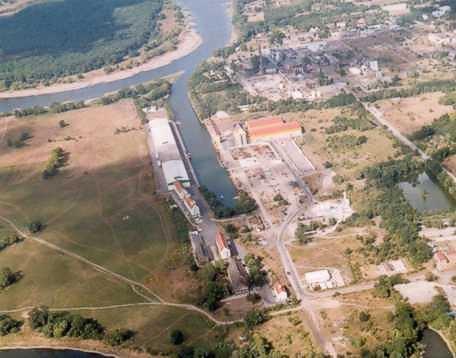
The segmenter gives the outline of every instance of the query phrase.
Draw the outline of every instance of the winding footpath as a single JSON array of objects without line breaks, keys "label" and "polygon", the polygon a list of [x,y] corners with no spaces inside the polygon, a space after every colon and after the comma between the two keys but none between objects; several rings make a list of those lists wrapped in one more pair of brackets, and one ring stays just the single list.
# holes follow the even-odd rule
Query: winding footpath
[{"label": "winding footpath", "polygon": [[[218,326],[231,325],[242,322],[244,320],[237,320],[223,321],[216,318],[206,311],[194,305],[190,304],[173,303],[165,300],[143,284],[133,280],[87,259],[75,253],[35,236],[30,235],[4,216],[0,216],[0,220],[7,224],[18,234],[27,239],[35,242],[48,248],[70,257],[90,266],[98,271],[111,276],[122,282],[127,283],[137,295],[146,300],[147,302],[117,305],[94,307],[80,307],[58,308],[49,308],[54,311],[83,310],[102,310],[138,306],[157,305],[180,308],[190,311],[196,312],[203,315]],[[34,307],[29,306],[10,310],[0,311],[2,313],[10,313],[28,311]],[[141,288],[152,296],[149,296],[140,292]]]}]

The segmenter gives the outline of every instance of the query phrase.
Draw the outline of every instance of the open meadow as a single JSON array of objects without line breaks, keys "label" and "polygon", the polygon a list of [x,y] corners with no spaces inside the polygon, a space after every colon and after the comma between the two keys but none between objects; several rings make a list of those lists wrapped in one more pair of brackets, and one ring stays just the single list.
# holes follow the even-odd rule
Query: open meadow
[{"label": "open meadow", "polygon": [[[8,310],[31,306],[46,305],[52,308],[93,307],[144,302],[144,298],[134,292],[128,283],[70,256],[74,254],[147,287],[149,297],[156,293],[160,298],[174,302],[194,302],[199,288],[198,281],[190,270],[190,254],[184,222],[180,214],[172,211],[165,199],[158,196],[155,192],[145,132],[133,101],[125,100],[109,106],[96,106],[64,113],[21,118],[8,117],[0,120],[0,235],[14,234],[14,226],[31,237],[0,252],[0,264],[22,274],[21,280],[0,292],[0,308]],[[157,336],[178,320],[185,326],[196,320],[195,329],[188,332],[189,340],[203,335],[210,326],[206,318],[197,313],[173,307],[130,307],[124,316],[119,310],[92,311],[108,328],[120,326],[141,330],[154,326]],[[63,163],[51,174],[43,174],[48,170],[52,151],[58,148],[63,151]],[[39,223],[43,226],[38,232],[30,233],[30,223]],[[32,237],[60,247],[60,252],[42,244]],[[148,334],[137,342],[149,342],[155,347],[155,341]],[[170,341],[159,338],[164,342],[158,349],[165,349]]]},{"label": "open meadow", "polygon": [[443,97],[443,93],[439,92],[428,93],[413,97],[403,98],[396,98],[378,101],[375,104],[380,110],[388,121],[403,134],[410,135],[423,127],[423,126],[432,124],[433,121],[445,114],[453,111],[452,106],[445,105],[438,102]]}]

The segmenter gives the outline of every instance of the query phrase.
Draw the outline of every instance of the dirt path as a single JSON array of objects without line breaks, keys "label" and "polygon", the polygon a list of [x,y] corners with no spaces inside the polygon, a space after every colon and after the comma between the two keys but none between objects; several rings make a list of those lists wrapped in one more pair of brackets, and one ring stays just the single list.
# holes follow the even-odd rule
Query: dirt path
[{"label": "dirt path", "polygon": [[[241,322],[243,320],[222,321],[217,319],[209,313],[199,307],[189,304],[182,304],[165,301],[157,294],[141,283],[130,279],[93,262],[75,253],[60,247],[54,244],[35,236],[30,235],[16,226],[12,221],[5,217],[0,216],[0,220],[7,224],[20,235],[29,240],[30,240],[66,255],[86,264],[98,271],[112,276],[121,281],[130,285],[135,293],[148,301],[149,302],[130,304],[131,306],[140,305],[162,305],[164,306],[180,308],[199,313],[203,315],[217,325],[230,325]],[[114,306],[94,307],[76,307],[72,310],[108,309],[121,307],[125,305],[112,305]],[[32,309],[30,307],[24,307],[16,310],[19,312]],[[72,308],[54,308],[54,310],[69,310]],[[152,296],[138,292],[140,288]]]}]

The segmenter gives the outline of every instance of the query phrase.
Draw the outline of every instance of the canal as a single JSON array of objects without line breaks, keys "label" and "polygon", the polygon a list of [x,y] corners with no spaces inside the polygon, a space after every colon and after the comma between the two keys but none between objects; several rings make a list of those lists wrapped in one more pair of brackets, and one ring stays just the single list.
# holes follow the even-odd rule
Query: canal
[{"label": "canal", "polygon": [[194,52],[166,66],[156,69],[139,73],[128,78],[107,83],[102,83],[84,88],[52,94],[0,100],[0,112],[7,112],[19,108],[26,108],[36,106],[46,106],[56,102],[89,100],[120,89],[149,81],[181,71],[184,71],[173,86],[170,102],[175,116],[175,120],[179,123],[186,147],[191,154],[192,162],[200,183],[219,195],[226,205],[232,205],[235,194],[235,189],[225,169],[220,166],[209,136],[205,128],[201,125],[192,108],[188,95],[188,81],[191,75],[198,65],[213,54],[216,49],[223,47],[229,42],[232,30],[231,19],[228,13],[230,0],[179,0],[179,4],[191,13],[197,30],[203,39],[202,45]]}]

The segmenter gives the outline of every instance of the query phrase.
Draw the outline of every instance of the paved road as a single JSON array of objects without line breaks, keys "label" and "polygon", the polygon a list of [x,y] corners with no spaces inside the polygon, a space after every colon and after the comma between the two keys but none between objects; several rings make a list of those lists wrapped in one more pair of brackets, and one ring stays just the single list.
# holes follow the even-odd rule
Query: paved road
[{"label": "paved road", "polygon": [[306,209],[296,205],[291,207],[290,208],[290,212],[285,221],[278,230],[277,234],[276,245],[284,270],[286,271],[287,277],[298,299],[301,300],[300,308],[305,313],[307,320],[307,325],[318,345],[324,349],[326,353],[334,357],[338,356],[330,338],[324,335],[320,326],[320,321],[318,316],[318,312],[315,312],[312,295],[305,290],[301,283],[299,275],[283,240],[283,237],[291,222]]},{"label": "paved road", "polygon": [[401,142],[419,154],[423,160],[427,160],[431,158],[419,148],[411,141],[405,136],[397,129],[390,124],[384,117],[383,113],[379,110],[373,105],[361,102],[365,109],[372,114],[378,123],[383,126],[387,128],[392,134],[395,137]]}]

